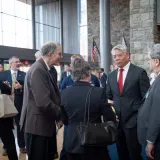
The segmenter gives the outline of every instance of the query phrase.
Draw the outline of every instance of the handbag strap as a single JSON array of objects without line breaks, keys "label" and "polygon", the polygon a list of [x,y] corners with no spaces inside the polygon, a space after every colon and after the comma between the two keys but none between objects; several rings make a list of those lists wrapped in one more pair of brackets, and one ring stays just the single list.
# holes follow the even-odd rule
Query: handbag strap
[{"label": "handbag strap", "polygon": [[[87,122],[89,122],[89,118],[90,104],[90,99],[91,93],[94,87],[90,87],[92,88],[89,88],[86,98],[85,104],[85,108],[84,119],[84,124],[86,121],[86,114],[87,116]],[[87,104],[88,104],[88,105],[87,106]],[[88,113],[88,114],[87,115],[87,113]]]}]

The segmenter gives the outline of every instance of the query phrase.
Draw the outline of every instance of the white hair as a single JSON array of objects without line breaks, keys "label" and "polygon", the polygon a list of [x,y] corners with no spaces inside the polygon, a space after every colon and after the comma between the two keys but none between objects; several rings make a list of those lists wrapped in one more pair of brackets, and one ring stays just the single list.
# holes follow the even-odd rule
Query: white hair
[{"label": "white hair", "polygon": [[112,55],[113,53],[113,51],[117,49],[120,50],[125,53],[127,52],[127,47],[125,45],[119,44],[117,45],[116,46],[112,48],[111,53]]},{"label": "white hair", "polygon": [[14,56],[9,59],[9,64],[11,64],[13,59],[20,59],[16,56]]},{"label": "white hair", "polygon": [[35,54],[35,57],[41,57],[42,55],[41,51],[37,51]]},{"label": "white hair", "polygon": [[152,59],[160,59],[160,44],[154,44],[149,50],[149,54]]}]

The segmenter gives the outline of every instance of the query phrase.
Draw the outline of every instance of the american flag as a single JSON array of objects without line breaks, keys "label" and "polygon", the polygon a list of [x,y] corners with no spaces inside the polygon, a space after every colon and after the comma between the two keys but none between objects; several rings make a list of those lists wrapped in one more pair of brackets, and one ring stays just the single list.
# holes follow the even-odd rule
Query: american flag
[{"label": "american flag", "polygon": [[94,40],[93,38],[93,45],[91,55],[91,60],[94,64],[95,60],[95,57],[98,52],[99,56],[100,54],[95,41]]}]

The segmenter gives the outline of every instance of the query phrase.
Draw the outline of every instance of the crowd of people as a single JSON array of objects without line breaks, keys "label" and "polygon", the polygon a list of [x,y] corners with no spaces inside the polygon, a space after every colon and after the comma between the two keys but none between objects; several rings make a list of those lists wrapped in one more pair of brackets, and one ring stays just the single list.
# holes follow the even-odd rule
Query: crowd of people
[{"label": "crowd of people", "polygon": [[[70,65],[65,66],[66,71],[62,73],[61,80],[57,84],[57,73],[54,65],[57,65],[63,57],[61,51],[61,45],[56,42],[47,42],[42,47],[35,55],[36,61],[30,68],[26,74],[19,70],[20,63],[20,59],[15,56],[9,59],[10,70],[0,72],[0,87],[2,94],[12,95],[14,104],[18,111],[18,116],[7,118],[0,118],[0,137],[4,145],[4,151],[8,156],[9,160],[18,160],[15,144],[15,140],[13,132],[13,119],[16,125],[18,145],[21,153],[27,153],[29,160],[52,160],[57,158],[57,139],[56,141],[57,128],[60,129],[64,124],[63,146],[60,155],[60,160],[110,160],[107,145],[98,147],[82,146],[80,142],[77,130],[78,124],[84,120],[85,112],[86,98],[91,87],[90,98],[89,123],[102,123],[102,116],[104,121],[113,121],[117,128],[116,145],[119,160],[142,160],[141,151],[142,153],[142,145],[146,145],[146,154],[149,159],[160,160],[160,109],[159,105],[160,101],[159,95],[160,91],[159,85],[160,81],[159,72],[160,74],[160,44],[155,44],[149,51],[147,60],[152,73],[151,80],[144,69],[133,64],[130,59],[130,54],[125,45],[116,45],[111,51],[114,63],[111,67],[111,71],[107,76],[102,67],[98,72],[98,76],[93,74],[90,64],[80,55],[72,55]],[[0,64],[0,70],[3,70],[3,66]]]}]

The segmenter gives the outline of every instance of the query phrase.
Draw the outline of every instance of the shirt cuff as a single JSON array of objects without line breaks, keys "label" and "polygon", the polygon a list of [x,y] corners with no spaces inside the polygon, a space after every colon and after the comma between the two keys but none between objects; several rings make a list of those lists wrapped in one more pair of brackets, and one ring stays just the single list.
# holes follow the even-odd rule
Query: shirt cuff
[{"label": "shirt cuff", "polygon": [[147,139],[147,143],[152,144],[154,143],[152,142],[148,140]]}]

